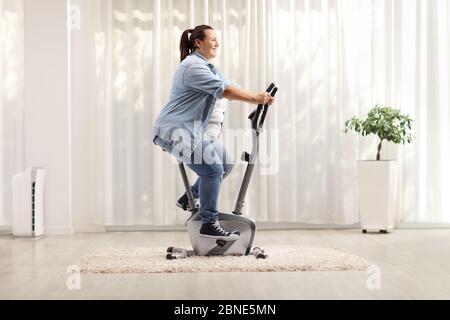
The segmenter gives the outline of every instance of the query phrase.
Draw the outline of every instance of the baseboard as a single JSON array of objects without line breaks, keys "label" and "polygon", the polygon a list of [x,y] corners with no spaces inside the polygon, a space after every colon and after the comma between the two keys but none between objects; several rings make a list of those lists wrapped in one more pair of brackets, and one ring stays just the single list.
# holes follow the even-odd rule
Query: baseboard
[{"label": "baseboard", "polygon": [[82,226],[74,226],[73,228],[75,233],[99,233],[108,231],[105,229],[108,227],[101,225],[86,225]]},{"label": "baseboard", "polygon": [[48,226],[44,227],[44,235],[70,235],[74,234],[74,230],[73,227],[65,226]]},{"label": "baseboard", "polygon": [[[360,223],[350,224],[311,224],[296,222],[256,222],[257,228],[259,230],[318,230],[322,229],[324,230],[329,229],[344,230],[352,229],[357,230],[361,228]],[[180,231],[185,230],[184,224],[182,225],[152,226],[153,225],[120,225],[106,226],[104,231],[109,232],[128,232],[151,231]],[[403,222],[396,225],[395,229],[443,229],[450,228],[450,224],[446,223],[423,223]]]},{"label": "baseboard", "polygon": [[396,225],[397,230],[398,229],[446,229],[450,228],[450,223],[433,223],[413,222],[401,222]]},{"label": "baseboard", "polygon": [[[74,233],[74,229],[71,227],[55,227],[52,226],[48,227],[44,227],[44,235],[71,235]],[[0,226],[0,236],[5,236],[12,235],[12,226]]]},{"label": "baseboard", "polygon": [[7,236],[12,235],[12,226],[8,225],[0,225],[0,236]]},{"label": "baseboard", "polygon": [[[185,224],[179,224],[177,225],[156,226],[148,225],[120,225],[108,226],[94,225],[67,227],[44,227],[44,233],[48,235],[70,235],[74,233],[85,233],[118,232],[128,232],[151,231],[181,231],[185,230]],[[300,230],[337,229],[360,229],[360,225],[359,223],[347,225],[323,224],[310,224],[294,222],[256,222],[258,230]],[[450,229],[450,223],[401,222],[396,224],[396,229]],[[4,225],[0,227],[0,236],[5,236],[12,235],[12,226]]]},{"label": "baseboard", "polygon": [[[259,230],[280,230],[313,229],[359,229],[359,224],[344,225],[324,224],[310,224],[290,222],[256,222],[257,228]],[[125,232],[148,231],[181,231],[186,229],[185,224],[181,225],[154,226],[150,225],[125,225],[127,226],[120,225],[106,226],[106,232]]]},{"label": "baseboard", "polygon": [[[291,229],[360,229],[360,223],[350,224],[345,225],[331,224],[312,224],[292,222],[256,222],[258,229],[263,230]],[[395,229],[450,229],[450,223],[434,223],[412,222],[399,222],[395,224]]]},{"label": "baseboard", "polygon": [[256,222],[257,228],[260,230],[285,230],[308,229],[314,229],[312,230],[319,229],[360,229],[360,223],[352,224],[313,224],[297,222]]},{"label": "baseboard", "polygon": [[186,229],[185,225],[184,224],[182,225],[169,225],[163,226],[141,225],[119,225],[105,226],[105,231],[108,232],[129,232],[150,231],[182,231]]}]

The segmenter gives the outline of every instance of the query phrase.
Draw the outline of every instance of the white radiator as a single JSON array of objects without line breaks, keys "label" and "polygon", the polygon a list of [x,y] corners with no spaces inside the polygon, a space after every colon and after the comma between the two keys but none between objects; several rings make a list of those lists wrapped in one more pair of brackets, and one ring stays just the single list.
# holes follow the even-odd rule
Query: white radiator
[{"label": "white radiator", "polygon": [[43,235],[44,217],[44,189],[46,173],[46,169],[34,167],[31,167],[24,172],[13,176],[13,235],[16,237],[39,237]]}]

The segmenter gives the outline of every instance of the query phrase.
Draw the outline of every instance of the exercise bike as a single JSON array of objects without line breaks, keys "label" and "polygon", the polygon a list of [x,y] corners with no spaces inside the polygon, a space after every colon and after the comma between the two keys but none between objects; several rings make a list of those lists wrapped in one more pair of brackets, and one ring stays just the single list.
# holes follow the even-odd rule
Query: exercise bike
[{"label": "exercise bike", "polygon": [[[193,250],[187,250],[182,248],[170,247],[167,250],[166,259],[180,259],[195,255],[207,256],[220,255],[254,255],[258,259],[263,259],[267,258],[267,254],[261,248],[257,247],[251,250],[256,230],[256,225],[254,220],[241,214],[245,198],[255,164],[258,156],[259,146],[259,138],[267,113],[269,106],[268,104],[263,105],[259,104],[255,110],[249,115],[248,119],[250,120],[253,134],[253,144],[251,153],[243,152],[241,159],[248,163],[235,206],[232,214],[219,212],[219,219],[221,223],[226,229],[239,231],[240,235],[237,240],[219,240],[200,236],[200,230],[202,223],[198,207],[191,191],[191,186],[183,163],[179,161],[178,164],[189,202],[191,215],[185,222]],[[278,89],[273,82],[266,90],[273,98],[277,92]]]}]

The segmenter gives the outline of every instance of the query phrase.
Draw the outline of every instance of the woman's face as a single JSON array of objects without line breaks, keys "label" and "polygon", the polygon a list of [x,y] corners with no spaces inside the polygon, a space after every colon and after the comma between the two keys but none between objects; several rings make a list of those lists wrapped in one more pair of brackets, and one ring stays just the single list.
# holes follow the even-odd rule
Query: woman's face
[{"label": "woman's face", "polygon": [[205,33],[205,37],[203,41],[197,39],[195,42],[196,42],[197,50],[200,54],[208,60],[215,58],[217,54],[217,49],[219,46],[216,35],[214,30],[209,29],[204,31]]}]

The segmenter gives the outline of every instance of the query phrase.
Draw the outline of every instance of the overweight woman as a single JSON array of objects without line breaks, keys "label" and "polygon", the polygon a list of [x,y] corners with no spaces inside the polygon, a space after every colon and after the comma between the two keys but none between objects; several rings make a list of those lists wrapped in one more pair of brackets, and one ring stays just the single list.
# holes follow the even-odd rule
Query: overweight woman
[{"label": "overweight woman", "polygon": [[[225,240],[235,240],[239,238],[239,234],[222,227],[218,218],[217,202],[222,180],[233,170],[234,162],[229,156],[219,138],[223,122],[225,109],[222,99],[238,100],[254,104],[272,104],[273,99],[267,92],[256,93],[250,92],[231,84],[210,61],[216,56],[219,45],[214,29],[206,25],[201,25],[192,29],[188,29],[183,32],[180,43],[181,62],[174,75],[169,100],[157,118],[154,125],[154,143],[183,162],[199,176],[191,188],[194,198],[200,199],[200,213],[202,224],[199,236]],[[178,200],[177,205],[185,210],[189,209],[187,194],[185,194]]]}]

